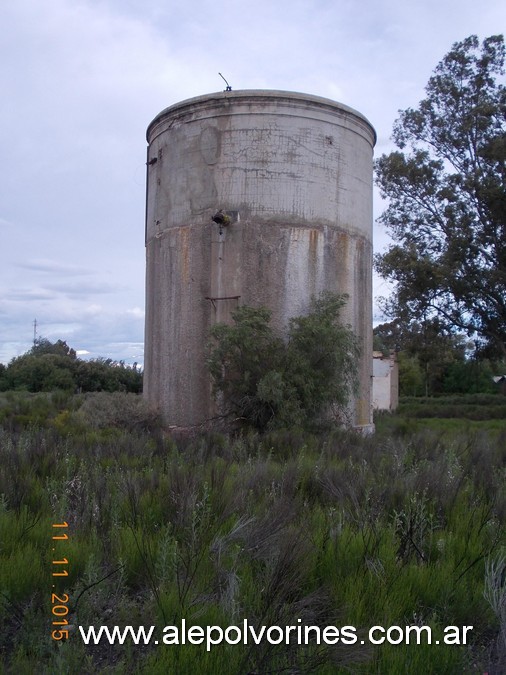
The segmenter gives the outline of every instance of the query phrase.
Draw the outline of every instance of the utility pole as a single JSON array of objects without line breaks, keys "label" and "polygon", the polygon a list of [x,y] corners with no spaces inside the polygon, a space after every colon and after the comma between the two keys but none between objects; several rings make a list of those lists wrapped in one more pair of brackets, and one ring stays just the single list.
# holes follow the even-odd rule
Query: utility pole
[{"label": "utility pole", "polygon": [[33,342],[34,346],[36,344],[37,334],[37,322],[36,317],[33,322],[33,326],[34,330],[33,333]]}]

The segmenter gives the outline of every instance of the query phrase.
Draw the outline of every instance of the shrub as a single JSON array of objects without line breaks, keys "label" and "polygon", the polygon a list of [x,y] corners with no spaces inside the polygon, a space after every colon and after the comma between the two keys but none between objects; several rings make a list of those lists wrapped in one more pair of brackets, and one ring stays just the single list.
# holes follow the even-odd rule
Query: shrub
[{"label": "shrub", "polygon": [[296,426],[307,428],[329,419],[331,410],[337,418],[342,414],[356,385],[356,374],[359,351],[356,339],[349,326],[343,326],[339,320],[340,311],[345,303],[345,297],[324,292],[317,298],[313,298],[308,315],[291,318],[286,343],[269,325],[271,314],[265,307],[255,308],[247,306],[240,307],[232,314],[233,324],[216,324],[211,331],[208,364],[218,399],[225,415],[231,415],[258,430]]},{"label": "shrub", "polygon": [[[319,435],[288,429],[228,438],[215,433],[169,441],[160,434],[88,432],[84,435],[59,433],[59,424],[0,433],[0,672],[55,673],[248,673],[435,673],[504,672],[504,560],[506,503],[504,435],[467,433],[458,419],[460,429],[450,435],[406,430],[402,438],[363,436],[339,430]],[[247,617],[249,625],[356,625],[359,643],[328,648],[315,644],[220,645],[210,652],[191,644],[161,649],[154,646],[84,645],[76,633],[78,625],[179,625],[183,618],[194,625],[240,625]],[[438,640],[445,625],[475,625],[468,645],[360,645],[370,625],[407,625],[430,623]],[[69,576],[62,580],[61,590],[69,595],[70,640],[61,646],[49,643],[52,523],[67,521],[69,539],[58,544],[57,554],[69,559]],[[95,394],[82,397],[91,421],[104,408],[102,424],[111,423],[117,400],[131,416],[143,399],[120,394]],[[0,396],[0,401],[12,398],[33,406],[53,396],[17,394]],[[60,399],[72,412],[73,401]]]},{"label": "shrub", "polygon": [[152,430],[159,425],[159,417],[157,411],[150,406],[147,401],[137,394],[118,392],[100,392],[86,397],[76,416],[79,420],[94,428],[118,427],[127,429],[131,431]]}]

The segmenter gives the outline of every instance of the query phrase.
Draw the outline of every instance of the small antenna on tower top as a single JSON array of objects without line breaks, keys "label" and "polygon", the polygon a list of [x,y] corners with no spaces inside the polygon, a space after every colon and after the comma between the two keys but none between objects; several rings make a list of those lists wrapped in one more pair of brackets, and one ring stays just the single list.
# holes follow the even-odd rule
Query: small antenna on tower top
[{"label": "small antenna on tower top", "polygon": [[232,86],[230,85],[229,84],[225,78],[221,73],[218,73],[222,79],[223,79],[226,84],[226,90],[224,91],[232,91]]}]

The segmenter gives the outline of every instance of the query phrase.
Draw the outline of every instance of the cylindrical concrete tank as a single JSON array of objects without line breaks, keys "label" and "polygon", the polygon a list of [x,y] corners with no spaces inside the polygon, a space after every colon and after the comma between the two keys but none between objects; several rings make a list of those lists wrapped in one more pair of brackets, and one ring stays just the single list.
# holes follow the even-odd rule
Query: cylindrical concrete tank
[{"label": "cylindrical concrete tank", "polygon": [[[375,133],[370,123],[359,113],[339,103],[319,97],[283,91],[246,90],[222,92],[185,100],[162,111],[148,126],[146,235],[147,263],[144,392],[150,402],[158,405],[167,424],[186,426],[200,424],[212,416],[214,408],[205,360],[209,328],[214,322],[226,320],[238,304],[270,307],[275,325],[282,329],[291,317],[307,311],[311,296],[326,290],[350,295],[342,319],[351,325],[361,341],[360,390],[352,406],[355,426],[368,427],[371,423],[372,320],[372,161]],[[219,210],[229,214],[232,223],[222,228],[210,219]]]}]

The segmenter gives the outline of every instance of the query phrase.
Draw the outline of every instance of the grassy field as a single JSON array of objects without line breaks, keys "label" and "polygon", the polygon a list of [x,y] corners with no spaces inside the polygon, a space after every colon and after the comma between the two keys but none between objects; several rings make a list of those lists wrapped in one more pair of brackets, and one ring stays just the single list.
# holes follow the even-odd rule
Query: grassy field
[{"label": "grassy field", "polygon": [[[379,416],[376,435],[366,438],[341,431],[313,437],[296,430],[231,439],[219,434],[169,436],[160,429],[155,418],[133,394],[70,398],[60,394],[31,396],[4,393],[0,405],[0,661],[6,673],[210,673],[355,673],[359,674],[498,673],[506,671],[506,557],[506,432],[503,420],[439,419],[435,417]],[[193,626],[243,626],[244,619],[259,632],[261,626],[312,626],[311,637],[328,626],[355,627],[356,641],[297,645],[295,630],[288,642],[232,645],[162,644],[163,626],[181,626],[182,619]],[[156,626],[159,644],[85,645],[78,628],[92,626]],[[433,644],[371,645],[367,631],[373,626],[431,626]],[[445,626],[472,626],[466,644],[443,644]],[[68,630],[68,639],[52,639],[52,630]]]}]

